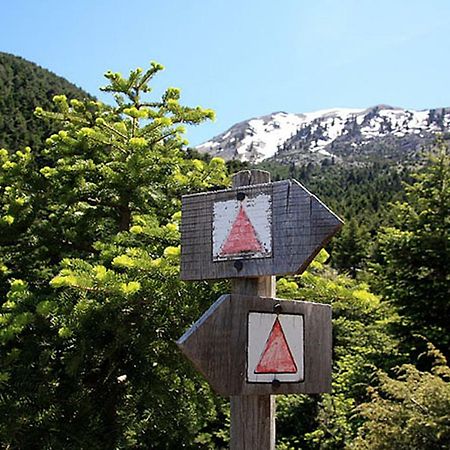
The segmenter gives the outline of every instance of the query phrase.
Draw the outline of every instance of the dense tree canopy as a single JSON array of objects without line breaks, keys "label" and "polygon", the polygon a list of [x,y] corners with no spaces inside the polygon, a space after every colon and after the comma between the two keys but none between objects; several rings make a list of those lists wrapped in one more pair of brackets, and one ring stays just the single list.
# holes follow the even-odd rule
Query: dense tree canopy
[{"label": "dense tree canopy", "polygon": [[136,69],[127,79],[116,73],[106,73],[109,84],[103,89],[115,95],[116,106],[111,107],[93,100],[81,101],[56,95],[57,112],[46,112],[38,107],[37,114],[59,123],[62,131],[47,139],[45,148],[34,151],[29,148],[10,154],[5,150],[1,151],[0,197],[2,214],[0,222],[1,311],[0,322],[1,367],[0,380],[0,439],[9,448],[182,448],[193,441],[195,435],[214,411],[214,403],[207,387],[179,357],[173,342],[210,302],[213,288],[205,284],[185,285],[178,280],[180,198],[182,193],[227,183],[223,160],[214,159],[207,163],[185,157],[182,135],[184,124],[197,124],[212,116],[212,111],[181,106],[179,89],[168,88],[160,100],[147,101],[144,97],[150,90],[149,81],[163,68],[154,62],[149,70]]},{"label": "dense tree canopy", "polygon": [[84,99],[91,96],[66,80],[35,64],[17,56],[0,52],[0,148],[4,147],[11,151],[19,150],[25,146],[39,147],[51,133],[59,128],[54,124],[37,118],[33,115],[35,107],[53,108],[52,98],[58,94],[64,94],[72,98]]},{"label": "dense tree canopy", "polygon": [[277,293],[281,298],[290,298],[331,304],[333,309],[333,393],[320,396],[297,395],[285,397],[278,402],[278,432],[281,449],[342,449],[353,437],[361,424],[361,420],[355,414],[355,408],[368,399],[367,391],[376,367],[388,370],[403,360],[398,348],[398,343],[391,331],[398,321],[398,317],[394,309],[368,290],[368,286],[344,275],[339,275],[324,264],[329,255],[323,250],[306,272],[300,276],[278,280]]},{"label": "dense tree canopy", "polygon": [[[0,444],[9,449],[110,449],[114,448],[213,449],[228,447],[229,410],[227,401],[214,396],[204,381],[175,349],[174,342],[220,294],[229,290],[224,283],[182,283],[179,279],[180,195],[229,185],[225,164],[220,158],[201,157],[187,148],[182,136],[185,125],[195,125],[214,116],[210,110],[181,106],[179,89],[168,88],[160,99],[151,98],[151,80],[163,67],[153,62],[148,70],[136,69],[127,77],[108,71],[106,91],[115,97],[114,107],[91,99],[57,94],[51,107],[43,102],[35,114],[59,131],[31,147],[0,149]],[[332,249],[333,256],[323,250],[303,275],[278,279],[276,292],[280,297],[327,303],[333,305],[333,392],[320,396],[293,395],[278,397],[278,448],[310,450],[444,448],[448,443],[449,370],[444,357],[428,342],[429,353],[419,357],[419,369],[415,365],[419,353],[411,346],[429,340],[448,355],[450,330],[448,324],[449,160],[447,146],[441,143],[440,150],[406,191],[405,203],[401,183],[409,174],[375,162],[364,167],[272,167],[274,178],[298,177],[349,223]],[[376,238],[375,253],[370,253],[370,241]],[[329,258],[341,273],[326,265]],[[399,200],[393,209],[386,205],[391,200]],[[373,275],[365,273],[367,260]]]},{"label": "dense tree canopy", "polygon": [[405,364],[397,370],[396,377],[392,377],[380,370],[377,375],[379,383],[377,387],[370,389],[370,401],[359,406],[357,411],[364,419],[363,425],[359,428],[357,438],[353,441],[348,442],[347,450],[391,450],[412,449],[431,450],[446,449],[450,447],[450,423],[448,415],[450,408],[450,369],[442,355],[431,344],[426,355],[433,362],[431,371],[421,372],[413,364]]},{"label": "dense tree canopy", "polygon": [[403,318],[402,335],[406,337],[409,346],[416,342],[415,335],[423,336],[443,351],[446,356],[450,356],[450,289],[450,159],[447,143],[440,141],[425,166],[417,175],[415,183],[408,186],[406,191],[407,201],[394,204],[392,226],[385,228],[378,236],[376,275],[375,283],[386,298],[397,304]]}]

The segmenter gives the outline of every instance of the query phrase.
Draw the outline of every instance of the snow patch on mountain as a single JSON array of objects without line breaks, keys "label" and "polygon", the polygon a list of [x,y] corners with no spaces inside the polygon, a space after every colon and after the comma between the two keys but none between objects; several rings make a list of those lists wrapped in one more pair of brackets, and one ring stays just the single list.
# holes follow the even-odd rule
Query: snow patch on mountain
[{"label": "snow patch on mountain", "polygon": [[237,155],[245,155],[248,150],[253,146],[257,147],[259,153],[261,153],[261,159],[266,159],[276,154],[279,145],[295,134],[302,121],[296,114],[276,113],[268,120],[264,118],[249,120],[248,127],[245,138],[241,141],[237,151]]},{"label": "snow patch on mountain", "polygon": [[363,144],[387,136],[403,138],[413,135],[421,138],[437,132],[445,131],[450,126],[450,110],[442,109],[418,111],[392,107],[384,105],[378,105],[368,109],[336,108],[297,114],[279,112],[238,123],[222,134],[197,147],[200,152],[205,152],[228,159],[237,159],[243,161],[259,162],[268,158],[302,153],[316,154],[325,157],[333,157],[336,143],[354,149]]},{"label": "snow patch on mountain", "polygon": [[[252,159],[247,157],[247,154],[258,153],[257,160],[262,160],[274,156],[278,150],[278,146],[294,135],[304,121],[298,115],[279,112],[270,115],[252,119],[247,122],[236,125],[223,134],[197,147],[197,150],[205,152],[211,152],[211,150],[218,156],[223,156],[226,160],[231,158],[243,160]],[[231,156],[229,146],[234,146]]]}]

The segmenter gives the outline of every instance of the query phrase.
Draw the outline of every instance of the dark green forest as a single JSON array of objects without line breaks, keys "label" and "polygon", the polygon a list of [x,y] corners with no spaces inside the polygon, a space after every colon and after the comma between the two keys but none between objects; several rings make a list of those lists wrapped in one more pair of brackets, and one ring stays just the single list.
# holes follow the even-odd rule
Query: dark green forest
[{"label": "dark green forest", "polygon": [[64,94],[72,98],[82,99],[90,97],[87,93],[66,80],[35,64],[19,57],[6,53],[0,52],[0,147],[4,147],[12,151],[20,150],[24,146],[40,147],[48,136],[57,130],[51,122],[38,119],[34,114],[34,109],[39,106],[48,109],[53,107],[53,97],[58,94]]},{"label": "dark green forest", "polygon": [[[211,392],[208,384],[180,354],[174,343],[219,296],[231,290],[227,282],[183,282],[179,279],[181,195],[229,186],[231,174],[243,165],[203,156],[188,148],[183,136],[185,125],[197,125],[214,117],[212,110],[183,106],[179,89],[169,87],[160,99],[151,96],[152,81],[164,68],[153,62],[148,69],[135,69],[127,76],[107,71],[104,91],[112,94],[111,104],[105,104],[76,90],[52,92],[52,103],[15,100],[0,109],[2,120],[17,108],[24,117],[34,111],[33,121],[16,124],[23,134],[17,142],[3,139],[0,157],[0,444],[4,449],[225,449],[229,443],[229,402]],[[277,449],[435,450],[450,448],[449,288],[450,158],[447,141],[438,138],[415,167],[398,167],[382,160],[356,166],[282,166],[265,163],[273,179],[296,178],[347,221],[343,230],[301,275],[277,279],[277,296],[331,304],[333,309],[333,388],[331,394],[277,396]],[[25,66],[18,80],[25,80],[35,65]],[[11,121],[3,137],[13,135],[15,122]],[[54,82],[41,90],[50,93]]]}]

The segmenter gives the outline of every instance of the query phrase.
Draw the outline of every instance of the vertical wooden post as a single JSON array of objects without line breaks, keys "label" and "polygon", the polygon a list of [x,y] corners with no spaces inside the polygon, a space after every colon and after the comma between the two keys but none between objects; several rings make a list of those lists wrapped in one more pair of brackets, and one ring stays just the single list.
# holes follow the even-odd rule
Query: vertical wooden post
[{"label": "vertical wooden post", "polygon": [[[261,396],[231,396],[231,450],[275,450],[275,397],[268,395]],[[231,279],[231,294],[270,297],[275,297],[276,290],[275,277],[267,276],[268,277]],[[233,178],[233,188],[237,187],[270,182],[270,173],[258,170],[240,171]]]}]

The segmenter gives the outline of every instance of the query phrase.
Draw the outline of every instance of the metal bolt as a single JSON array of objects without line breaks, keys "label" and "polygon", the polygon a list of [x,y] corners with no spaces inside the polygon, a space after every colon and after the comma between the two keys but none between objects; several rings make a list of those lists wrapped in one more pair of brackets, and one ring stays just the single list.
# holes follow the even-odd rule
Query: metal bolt
[{"label": "metal bolt", "polygon": [[280,314],[282,310],[282,307],[280,303],[276,303],[273,307],[273,311],[277,314]]},{"label": "metal bolt", "polygon": [[281,386],[281,382],[277,379],[273,379],[275,380],[272,380],[272,384],[273,388],[277,389]]},{"label": "metal bolt", "polygon": [[237,271],[241,271],[243,267],[243,262],[241,261],[235,261],[234,264],[234,266]]},{"label": "metal bolt", "polygon": [[236,196],[236,197],[238,201],[242,201],[244,200],[246,196],[244,192],[238,192]]}]

